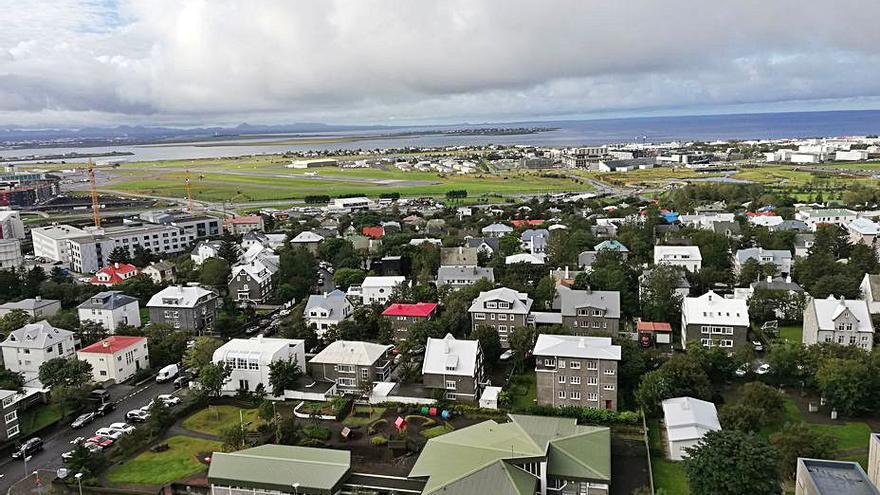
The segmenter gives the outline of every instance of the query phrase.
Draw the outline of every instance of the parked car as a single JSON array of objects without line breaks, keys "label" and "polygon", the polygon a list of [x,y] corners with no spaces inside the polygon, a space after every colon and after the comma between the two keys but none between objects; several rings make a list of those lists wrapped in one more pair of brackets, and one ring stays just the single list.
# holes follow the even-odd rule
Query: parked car
[{"label": "parked car", "polygon": [[38,437],[34,437],[24,442],[19,449],[12,453],[12,459],[18,459],[26,457],[30,455],[43,449],[43,443],[42,439]]},{"label": "parked car", "polygon": [[71,428],[77,429],[82,427],[92,422],[95,418],[95,413],[86,413],[77,417],[71,424]]},{"label": "parked car", "polygon": [[763,345],[759,340],[756,340],[752,341],[754,351],[758,352],[762,352],[764,350]]},{"label": "parked car", "polygon": [[133,426],[123,422],[114,423],[110,424],[107,428],[120,432],[124,434],[129,434],[134,432],[136,428]]},{"label": "parked car", "polygon": [[162,394],[157,396],[157,400],[163,402],[166,406],[171,407],[175,406],[181,403],[181,399],[170,394]]},{"label": "parked car", "polygon": [[755,373],[759,375],[763,375],[769,373],[772,367],[768,364],[766,363],[761,365],[756,369]]},{"label": "parked car", "polygon": [[162,368],[157,375],[155,379],[157,383],[161,383],[166,382],[172,380],[177,376],[179,372],[179,368],[177,364],[171,364]]},{"label": "parked car", "polygon": [[104,416],[116,408],[115,404],[111,402],[105,402],[96,408],[95,413],[99,416]]},{"label": "parked car", "polygon": [[190,381],[188,377],[184,376],[179,376],[181,377],[176,378],[173,383],[175,389],[179,389],[184,388],[188,385],[189,381]]},{"label": "parked car", "polygon": [[504,361],[510,360],[514,355],[515,351],[511,349],[509,349],[500,355],[499,360]]},{"label": "parked car", "polygon": [[114,443],[114,439],[106,436],[100,435],[96,435],[86,440],[86,444],[91,444],[96,445],[102,448],[108,448]]},{"label": "parked car", "polygon": [[149,417],[149,413],[141,409],[136,409],[127,412],[125,417],[127,421],[140,422],[145,422]]},{"label": "parked car", "polygon": [[739,377],[743,377],[748,373],[750,369],[750,365],[749,363],[745,363],[735,370],[735,375]]},{"label": "parked car", "polygon": [[[104,449],[96,444],[89,443],[85,443],[84,446],[89,452],[93,454],[99,452]],[[75,453],[75,449],[61,454],[62,459],[66,461],[71,459]]]},{"label": "parked car", "polygon": [[111,397],[109,391],[102,389],[95,389],[90,392],[88,396],[89,399],[99,402],[101,404],[105,403],[109,401]]},{"label": "parked car", "polygon": [[95,435],[98,436],[108,437],[116,441],[123,433],[111,429],[107,427],[103,427],[95,431]]}]

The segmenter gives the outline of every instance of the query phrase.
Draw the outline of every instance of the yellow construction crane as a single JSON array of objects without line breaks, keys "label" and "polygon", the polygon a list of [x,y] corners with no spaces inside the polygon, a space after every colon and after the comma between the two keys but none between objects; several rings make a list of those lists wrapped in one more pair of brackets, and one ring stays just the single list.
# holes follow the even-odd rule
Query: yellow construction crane
[{"label": "yellow construction crane", "polygon": [[187,195],[188,201],[188,209],[189,213],[193,213],[193,198],[192,193],[191,178],[188,170],[187,172],[187,176],[185,180],[185,187]]},{"label": "yellow construction crane", "polygon": [[100,207],[98,199],[95,170],[93,161],[89,158],[88,163],[88,171],[90,182],[90,191],[94,224],[96,228],[100,228],[101,226]]}]

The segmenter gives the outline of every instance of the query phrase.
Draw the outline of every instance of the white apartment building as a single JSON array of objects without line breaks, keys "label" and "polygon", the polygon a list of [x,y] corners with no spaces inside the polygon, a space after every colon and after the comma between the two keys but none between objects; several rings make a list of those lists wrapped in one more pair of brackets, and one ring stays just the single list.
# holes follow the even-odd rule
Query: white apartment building
[{"label": "white apartment building", "polygon": [[36,323],[28,324],[19,329],[12,331],[0,345],[2,352],[5,367],[10,371],[22,373],[25,378],[25,383],[34,382],[38,383],[38,375],[40,366],[46,361],[60,357],[68,358],[75,356],[74,332],[56,328],[44,320]]},{"label": "white apartment building", "polygon": [[24,224],[21,220],[19,211],[0,209],[0,239],[18,239],[20,240],[25,238]]},{"label": "white apartment building", "polygon": [[105,383],[109,381],[116,383],[121,383],[131,378],[140,370],[149,368],[148,342],[146,337],[126,336],[117,336],[113,335],[77,351],[77,358],[92,365],[93,380],[98,383]]},{"label": "white apartment building", "polygon": [[818,226],[824,224],[831,224],[843,227],[857,218],[857,213],[851,210],[835,208],[829,209],[818,209],[809,208],[800,210],[795,213],[795,218],[804,222],[808,225],[811,230],[815,232]]},{"label": "white apartment building", "polygon": [[141,326],[141,321],[139,311],[139,303],[137,299],[126,295],[118,291],[105,291],[97,294],[78,306],[78,315],[81,322],[89,321],[100,323],[109,333],[114,333],[120,325],[129,325],[137,328]]},{"label": "white apartment building", "polygon": [[87,231],[68,225],[54,225],[45,227],[38,227],[31,230],[35,258],[45,258],[56,262],[69,263],[68,246],[68,239],[88,235]]},{"label": "white apartment building", "polygon": [[17,239],[4,239],[0,238],[0,269],[8,269],[20,267],[25,262],[21,252],[21,242]]},{"label": "white apartment building", "polygon": [[269,395],[283,397],[283,391],[273,391],[269,380],[270,364],[279,361],[295,361],[304,374],[306,370],[304,340],[294,339],[268,338],[258,336],[250,339],[232,339],[223,345],[214,352],[212,359],[214,363],[225,363],[231,369],[231,373],[223,386],[221,393],[225,395],[235,395],[238,390],[254,391],[261,385]]},{"label": "white apartment building", "polygon": [[693,273],[701,269],[702,256],[698,246],[655,246],[653,256],[655,266],[663,263],[682,267]]},{"label": "white apartment building", "polygon": [[523,327],[529,324],[529,318],[533,301],[526,293],[521,293],[509,288],[503,287],[480,293],[478,297],[474,300],[468,310],[472,321],[472,330],[481,325],[487,325],[493,327],[498,334],[502,347],[509,347],[509,334],[517,327]]},{"label": "white apartment building", "polygon": [[131,256],[135,256],[135,246],[139,245],[147,251],[156,254],[174,254],[189,250],[198,237],[192,228],[188,234],[183,227],[168,225],[141,224],[143,225],[126,225],[95,230],[80,236],[73,236],[68,239],[70,264],[72,270],[83,273],[92,273],[107,265],[110,254],[116,247],[125,247]]}]

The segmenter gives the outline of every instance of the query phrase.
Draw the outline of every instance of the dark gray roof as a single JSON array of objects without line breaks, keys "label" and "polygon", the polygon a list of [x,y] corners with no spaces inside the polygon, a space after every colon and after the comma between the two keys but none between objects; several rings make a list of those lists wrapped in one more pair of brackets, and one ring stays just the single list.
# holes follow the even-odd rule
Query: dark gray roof
[{"label": "dark gray roof", "polygon": [[484,278],[490,282],[494,282],[494,269],[485,267],[473,266],[441,266],[438,271],[437,279],[436,283],[438,286],[462,280],[468,283],[472,283]]},{"label": "dark gray roof", "polygon": [[600,291],[578,290],[571,289],[565,286],[558,286],[556,289],[556,295],[553,301],[553,309],[560,310],[562,315],[567,316],[572,316],[576,315],[578,309],[587,307],[600,309],[604,310],[606,317],[613,318],[620,318],[620,293],[616,291]]},{"label": "dark gray roof", "polygon": [[499,238],[491,237],[475,237],[467,240],[466,245],[468,247],[476,248],[480,247],[484,243],[488,246],[494,251],[498,249],[500,240]]},{"label": "dark gray roof", "polygon": [[78,306],[78,309],[96,309],[111,310],[119,308],[137,301],[136,298],[126,295],[119,291],[104,291],[93,296],[89,299]]},{"label": "dark gray roof", "polygon": [[804,292],[803,288],[798,284],[789,279],[785,279],[780,277],[776,277],[769,281],[765,280],[754,282],[750,285],[754,289],[760,289],[777,290],[797,292],[799,293]]},{"label": "dark gray roof", "polygon": [[802,221],[798,220],[785,220],[780,223],[769,228],[769,230],[774,231],[786,231],[791,230],[799,232],[809,232],[810,229],[806,223]]}]

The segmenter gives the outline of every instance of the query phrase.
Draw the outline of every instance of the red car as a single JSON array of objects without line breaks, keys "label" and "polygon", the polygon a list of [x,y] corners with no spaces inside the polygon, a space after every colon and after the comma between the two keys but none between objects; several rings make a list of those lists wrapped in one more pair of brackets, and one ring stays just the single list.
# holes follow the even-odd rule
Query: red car
[{"label": "red car", "polygon": [[96,435],[86,440],[86,443],[94,444],[102,448],[106,448],[112,445],[115,442],[112,438],[100,435]]}]

